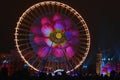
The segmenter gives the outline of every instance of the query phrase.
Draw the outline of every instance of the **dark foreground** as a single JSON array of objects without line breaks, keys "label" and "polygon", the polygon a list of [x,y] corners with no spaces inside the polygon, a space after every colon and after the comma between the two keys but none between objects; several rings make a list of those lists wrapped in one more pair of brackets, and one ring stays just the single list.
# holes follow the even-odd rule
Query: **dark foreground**
[{"label": "dark foreground", "polygon": [[57,74],[57,72],[54,76],[51,74],[41,73],[33,75],[30,74],[27,69],[24,69],[20,71],[16,71],[16,72],[9,76],[6,74],[8,73],[6,68],[2,68],[4,69],[1,69],[0,74],[0,80],[120,80],[120,73],[116,73],[115,71],[111,71],[110,76],[104,75],[106,76],[93,74],[89,73],[88,75],[88,73],[82,74],[82,73],[72,76],[68,75],[64,72],[62,72],[62,75]]}]

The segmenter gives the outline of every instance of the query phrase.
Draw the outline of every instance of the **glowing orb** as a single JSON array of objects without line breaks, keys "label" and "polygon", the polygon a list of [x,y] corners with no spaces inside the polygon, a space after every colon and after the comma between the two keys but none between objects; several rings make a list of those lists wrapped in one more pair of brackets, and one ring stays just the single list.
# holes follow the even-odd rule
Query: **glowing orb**
[{"label": "glowing orb", "polygon": [[56,32],[56,37],[57,39],[61,39],[62,38],[62,34],[58,32],[57,34]]}]

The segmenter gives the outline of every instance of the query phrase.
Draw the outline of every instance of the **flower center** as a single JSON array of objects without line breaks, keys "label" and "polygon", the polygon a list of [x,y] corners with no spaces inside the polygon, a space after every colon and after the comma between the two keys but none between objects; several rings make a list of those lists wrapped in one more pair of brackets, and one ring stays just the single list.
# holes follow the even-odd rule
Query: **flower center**
[{"label": "flower center", "polygon": [[59,31],[57,34],[56,32],[56,37],[57,39],[61,39],[62,37],[62,35]]},{"label": "flower center", "polygon": [[50,39],[51,41],[56,43],[59,44],[65,42],[66,38],[65,40],[65,34],[63,32],[59,31],[56,31],[50,34]]}]

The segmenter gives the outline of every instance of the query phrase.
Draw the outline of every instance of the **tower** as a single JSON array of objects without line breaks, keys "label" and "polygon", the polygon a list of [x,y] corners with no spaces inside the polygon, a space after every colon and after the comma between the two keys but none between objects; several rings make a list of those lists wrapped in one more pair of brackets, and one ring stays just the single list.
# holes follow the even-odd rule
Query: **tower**
[{"label": "tower", "polygon": [[98,52],[96,58],[96,72],[99,76],[100,74],[101,68],[102,56],[102,52]]}]

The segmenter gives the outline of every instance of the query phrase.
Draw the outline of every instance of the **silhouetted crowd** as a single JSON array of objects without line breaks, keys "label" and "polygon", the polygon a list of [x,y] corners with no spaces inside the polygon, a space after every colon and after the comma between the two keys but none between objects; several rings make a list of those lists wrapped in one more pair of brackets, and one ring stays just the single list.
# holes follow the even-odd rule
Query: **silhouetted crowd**
[{"label": "silhouetted crowd", "polygon": [[59,74],[57,72],[53,75],[50,73],[48,74],[41,72],[34,75],[30,75],[32,74],[28,71],[30,70],[25,69],[18,71],[14,72],[11,76],[8,76],[8,72],[7,68],[2,68],[0,71],[0,80],[120,80],[120,73],[114,72],[116,71],[111,71],[110,76],[104,75],[100,75],[88,73],[83,73],[85,74],[81,73],[73,75],[67,75],[64,71]]}]

